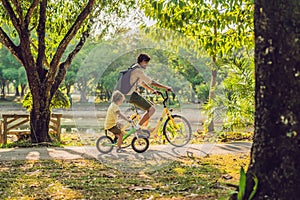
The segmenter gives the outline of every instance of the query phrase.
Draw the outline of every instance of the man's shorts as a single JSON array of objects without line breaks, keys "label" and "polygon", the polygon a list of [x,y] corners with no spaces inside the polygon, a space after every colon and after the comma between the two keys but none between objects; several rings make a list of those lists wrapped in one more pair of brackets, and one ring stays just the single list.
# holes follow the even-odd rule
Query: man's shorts
[{"label": "man's shorts", "polygon": [[152,105],[152,104],[136,92],[133,92],[132,95],[128,95],[130,96],[126,98],[129,98],[129,103],[131,103],[144,110],[149,110]]},{"label": "man's shorts", "polygon": [[116,125],[111,128],[107,130],[109,130],[109,131],[116,135],[118,135],[122,133],[121,129]]}]

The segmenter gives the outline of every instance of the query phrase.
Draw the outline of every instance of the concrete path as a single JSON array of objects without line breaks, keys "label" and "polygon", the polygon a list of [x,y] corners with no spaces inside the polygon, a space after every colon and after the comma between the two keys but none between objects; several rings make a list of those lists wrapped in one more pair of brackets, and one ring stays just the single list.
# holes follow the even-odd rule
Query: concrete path
[{"label": "concrete path", "polygon": [[244,153],[249,153],[252,143],[248,142],[232,142],[234,143],[218,144],[189,144],[183,147],[176,147],[169,145],[164,145],[150,146],[146,152],[139,154],[135,152],[130,148],[127,148],[125,153],[116,153],[114,149],[110,154],[103,154],[99,153],[95,147],[88,146],[76,147],[68,147],[58,148],[54,147],[30,148],[16,148],[0,149],[0,160],[33,160],[58,159],[62,159],[69,160],[73,159],[92,158],[101,159],[99,158],[110,156],[121,157],[125,156],[129,158],[142,157],[151,157],[155,156],[168,159],[175,159],[179,157],[186,156],[191,157],[204,156],[212,154]]},{"label": "concrete path", "polygon": [[120,170],[131,172],[136,171],[152,171],[169,164],[177,160],[188,157],[191,159],[202,156],[206,156],[214,154],[225,154],[244,153],[248,154],[250,151],[252,143],[246,142],[232,142],[234,143],[218,144],[189,144],[183,147],[176,147],[169,145],[164,145],[150,146],[146,152],[140,154],[133,151],[131,148],[127,148],[125,153],[116,153],[115,149],[109,154],[100,154],[95,147],[90,146],[55,148],[22,148],[0,149],[0,161],[23,160],[69,160],[89,158],[95,158],[109,167],[116,168]]}]

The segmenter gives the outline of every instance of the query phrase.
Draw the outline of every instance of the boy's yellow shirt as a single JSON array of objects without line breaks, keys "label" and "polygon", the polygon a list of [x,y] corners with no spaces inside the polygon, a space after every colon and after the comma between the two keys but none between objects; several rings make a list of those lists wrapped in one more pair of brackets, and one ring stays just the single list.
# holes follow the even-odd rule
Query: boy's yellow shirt
[{"label": "boy's yellow shirt", "polygon": [[117,124],[118,116],[117,112],[121,110],[120,109],[118,105],[116,105],[113,101],[108,108],[107,112],[104,126],[105,130],[109,129],[116,125]]}]

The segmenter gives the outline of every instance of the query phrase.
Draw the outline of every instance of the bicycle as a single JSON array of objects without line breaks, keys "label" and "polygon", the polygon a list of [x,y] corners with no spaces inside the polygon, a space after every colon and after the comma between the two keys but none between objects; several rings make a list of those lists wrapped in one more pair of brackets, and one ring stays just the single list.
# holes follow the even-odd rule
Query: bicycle
[{"label": "bicycle", "polygon": [[[168,109],[167,102],[169,98],[168,92],[166,90],[166,96],[165,96],[160,92],[157,93],[162,96],[163,100],[163,104],[164,108],[162,112],[161,116],[158,121],[156,126],[152,132],[148,131],[148,137],[151,135],[161,135],[166,138],[167,141],[172,145],[177,147],[181,147],[185,145],[190,141],[192,133],[191,125],[188,120],[184,117],[180,115],[176,114],[172,114],[172,109]],[[130,117],[130,119],[134,120],[136,124],[141,118],[136,107],[134,106],[135,113],[133,113]],[[163,123],[163,126],[162,131],[160,130]]]},{"label": "bicycle", "polygon": [[[144,135],[139,135],[137,134],[133,121],[133,123],[129,123],[121,130],[125,132],[125,133],[122,139],[122,148],[125,148],[131,145],[134,151],[138,153],[142,153],[146,151],[149,147],[149,142],[148,138],[143,136]],[[117,145],[117,138],[112,139],[109,135],[109,131],[105,129],[105,135],[98,138],[96,142],[96,146],[99,152],[104,153],[108,153],[112,151],[114,146],[115,148]],[[133,135],[134,136],[131,141],[132,142],[128,142],[128,138]],[[130,124],[131,125],[131,127],[127,132],[126,128],[127,130]]]}]

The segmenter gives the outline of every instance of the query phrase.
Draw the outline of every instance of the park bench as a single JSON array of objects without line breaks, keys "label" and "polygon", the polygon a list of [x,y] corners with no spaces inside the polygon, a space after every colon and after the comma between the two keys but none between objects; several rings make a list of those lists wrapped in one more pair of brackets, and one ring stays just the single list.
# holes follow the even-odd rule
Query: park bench
[{"label": "park bench", "polygon": [[[2,120],[0,120],[0,143],[2,144],[6,144],[7,142],[7,136],[10,135],[15,135],[19,138],[23,136],[24,135],[28,135],[30,134],[29,125],[30,119],[30,115],[28,114],[3,114],[2,116]],[[61,122],[62,114],[52,114],[51,116],[49,128],[49,133],[53,134],[60,142],[61,126]]]}]

